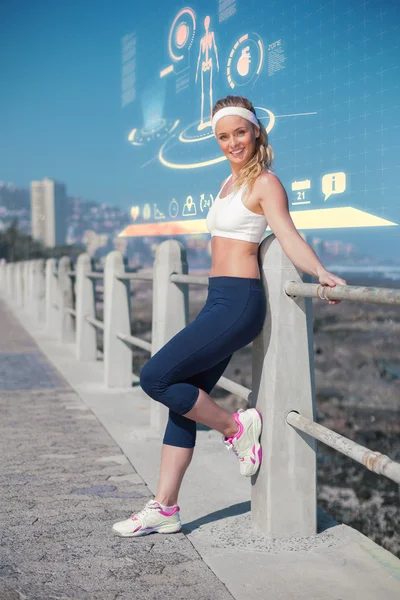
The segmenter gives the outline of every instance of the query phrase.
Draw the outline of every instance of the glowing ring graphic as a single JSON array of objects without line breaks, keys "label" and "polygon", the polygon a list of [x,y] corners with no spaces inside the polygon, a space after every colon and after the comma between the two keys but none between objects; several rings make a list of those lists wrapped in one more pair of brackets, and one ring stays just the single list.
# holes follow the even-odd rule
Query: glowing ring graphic
[{"label": "glowing ring graphic", "polygon": [[192,38],[188,46],[188,50],[190,49],[193,43],[194,38],[196,29],[196,23],[194,11],[190,8],[183,8],[178,14],[175,18],[171,26],[168,41],[168,47],[171,58],[176,61],[181,61],[184,57],[184,55],[176,56],[173,51],[171,43],[173,31],[176,24],[179,18],[184,14],[189,14],[192,19],[193,29]]},{"label": "glowing ring graphic", "polygon": [[[217,164],[228,160],[224,155],[217,158],[195,163],[183,164],[169,161],[165,156],[166,145],[174,138],[170,137],[163,144],[159,151],[158,157],[162,165],[170,168],[182,170],[193,169],[205,167]],[[269,121],[265,129],[268,134],[273,128],[275,124],[276,118],[273,112],[263,107],[254,107],[258,111],[263,111],[268,116],[257,116],[261,122],[269,117]],[[187,130],[196,124],[192,123],[182,133],[177,136],[179,141],[188,143],[189,142],[196,142],[215,136],[211,135],[208,135],[203,138],[198,139],[182,138]]]},{"label": "glowing ring graphic", "polygon": [[[275,124],[276,118],[273,112],[265,108],[261,107],[255,107],[256,111],[257,110],[265,111],[268,114],[269,118],[269,122],[267,126],[268,127],[265,127],[267,133],[269,133],[273,128]],[[267,118],[265,117],[258,117],[260,121]]]},{"label": "glowing ring graphic", "polygon": [[166,122],[166,119],[162,118],[156,125],[154,128],[146,130],[147,129],[143,128],[141,130],[141,134],[144,135],[152,135],[156,133],[165,126]]},{"label": "glowing ring graphic", "polygon": [[128,141],[134,146],[142,146],[153,139],[158,138],[164,139],[166,135],[170,134],[175,130],[179,123],[179,119],[175,121],[172,125],[165,119],[161,119],[160,123],[153,129],[149,130],[135,128],[129,133],[128,137]]},{"label": "glowing ring graphic", "polygon": [[[258,38],[257,41],[251,38],[248,33],[244,35],[236,41],[230,53],[228,58],[227,69],[227,76],[228,82],[231,88],[238,87],[249,84],[255,77],[259,75],[263,64],[264,58],[264,52],[263,45],[261,39],[259,35],[253,32],[251,35]],[[235,53],[237,49],[240,45],[247,40],[258,46],[259,50],[259,62],[258,66],[256,70],[248,80],[242,83],[238,83],[233,81],[231,73],[231,64]]]},{"label": "glowing ring graphic", "polygon": [[215,159],[210,159],[210,160],[197,163],[182,164],[178,163],[174,163],[169,161],[164,157],[163,152],[165,146],[171,138],[168,139],[162,146],[159,152],[159,159],[162,164],[167,167],[175,169],[191,169],[200,168],[208,166],[222,162],[227,160],[225,156],[220,157]]},{"label": "glowing ring graphic", "polygon": [[190,128],[195,127],[196,129],[196,133],[198,133],[197,126],[197,122],[191,124],[179,134],[179,140],[183,143],[194,143],[203,141],[214,137],[214,135],[212,132],[208,134],[207,133],[194,136],[187,137],[186,134],[190,129]]}]

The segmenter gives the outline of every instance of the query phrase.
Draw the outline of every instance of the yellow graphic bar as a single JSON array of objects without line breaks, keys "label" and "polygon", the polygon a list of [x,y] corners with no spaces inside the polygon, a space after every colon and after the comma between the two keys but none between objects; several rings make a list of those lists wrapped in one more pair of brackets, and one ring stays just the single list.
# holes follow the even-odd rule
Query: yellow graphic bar
[{"label": "yellow graphic bar", "polygon": [[[376,216],[361,210],[350,207],[333,208],[309,210],[300,210],[292,212],[291,216],[297,229],[301,230],[347,228],[394,226],[398,224]],[[208,233],[205,218],[179,221],[136,224],[129,225],[118,235],[121,237],[132,237],[153,236],[176,235]],[[268,226],[267,231],[271,231]]]},{"label": "yellow graphic bar", "polygon": [[169,66],[160,72],[160,78],[164,77],[165,76],[171,72],[173,71],[173,65],[171,65]]}]

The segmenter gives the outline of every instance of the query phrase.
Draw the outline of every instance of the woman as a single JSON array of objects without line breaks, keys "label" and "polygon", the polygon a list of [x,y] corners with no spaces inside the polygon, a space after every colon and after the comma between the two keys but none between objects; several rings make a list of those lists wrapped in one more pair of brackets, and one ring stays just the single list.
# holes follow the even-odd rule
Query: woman
[{"label": "woman", "polygon": [[145,364],[140,375],[141,386],[149,396],[169,407],[169,418],[163,442],[159,484],[155,499],[148,502],[142,511],[114,525],[113,532],[125,537],[146,535],[153,532],[172,533],[180,530],[178,495],[183,478],[192,458],[196,436],[196,421],[222,433],[224,442],[239,457],[240,473],[248,477],[256,473],[261,461],[260,437],[262,424],[261,415],[254,407],[232,415],[218,406],[209,395],[228,364],[233,352],[248,344],[260,333],[265,319],[266,303],[260,280],[258,261],[258,247],[268,223],[289,258],[299,269],[316,277],[322,285],[346,284],[344,280],[328,272],[296,230],[289,213],[286,193],[279,179],[270,171],[273,155],[264,126],[260,122],[250,101],[241,97],[229,96],[216,102],[213,111],[212,128],[221,150],[231,165],[232,174],[222,183],[221,189],[207,216],[207,225],[212,237],[212,263],[206,304],[194,321],[178,333]]}]

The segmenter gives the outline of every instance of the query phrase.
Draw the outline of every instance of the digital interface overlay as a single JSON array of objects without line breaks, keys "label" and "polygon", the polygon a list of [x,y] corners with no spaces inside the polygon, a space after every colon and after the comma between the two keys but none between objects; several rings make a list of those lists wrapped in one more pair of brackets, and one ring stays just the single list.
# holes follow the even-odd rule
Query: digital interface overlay
[{"label": "digital interface overlay", "polygon": [[122,105],[126,151],[128,155],[132,197],[130,208],[131,222],[119,235],[127,237],[207,233],[205,219],[223,180],[231,173],[229,163],[221,153],[211,130],[211,109],[216,100],[229,94],[246,96],[253,102],[259,119],[265,124],[275,155],[274,170],[287,190],[291,217],[299,230],[344,228],[395,227],[400,223],[400,141],[400,97],[398,15],[393,3],[382,1],[358,3],[337,0],[327,3],[311,0],[260,3],[256,1],[215,0],[184,5],[171,3],[156,11],[150,5],[144,19],[132,18],[136,28],[122,37]]}]

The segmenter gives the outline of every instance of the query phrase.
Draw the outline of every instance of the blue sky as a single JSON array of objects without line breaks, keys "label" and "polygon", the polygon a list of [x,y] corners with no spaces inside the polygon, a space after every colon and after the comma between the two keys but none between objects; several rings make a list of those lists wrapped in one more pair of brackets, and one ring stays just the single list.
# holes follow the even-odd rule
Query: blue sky
[{"label": "blue sky", "polygon": [[0,18],[2,25],[0,40],[0,84],[2,92],[0,98],[1,139],[0,152],[0,178],[28,187],[30,180],[47,176],[66,182],[70,193],[97,200],[118,203],[123,199],[124,187],[121,180],[129,158],[123,151],[120,87],[121,36],[134,25],[133,3],[119,0],[117,4],[109,2],[81,2],[71,0],[67,3],[45,0],[35,3],[19,0],[4,0],[0,6]]}]

